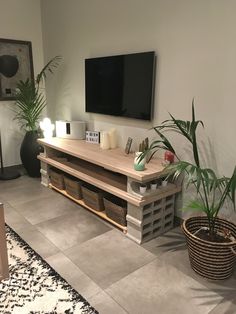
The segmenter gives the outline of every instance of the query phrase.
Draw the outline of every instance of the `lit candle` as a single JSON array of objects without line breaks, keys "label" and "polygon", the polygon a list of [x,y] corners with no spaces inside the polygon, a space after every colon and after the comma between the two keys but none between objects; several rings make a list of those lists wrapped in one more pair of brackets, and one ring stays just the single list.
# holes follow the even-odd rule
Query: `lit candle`
[{"label": "lit candle", "polygon": [[109,132],[109,138],[110,144],[110,148],[112,148],[112,149],[117,147],[117,133],[115,128],[112,128]]},{"label": "lit candle", "polygon": [[109,149],[110,147],[109,135],[107,131],[103,131],[101,134],[101,140],[100,147],[103,149]]}]

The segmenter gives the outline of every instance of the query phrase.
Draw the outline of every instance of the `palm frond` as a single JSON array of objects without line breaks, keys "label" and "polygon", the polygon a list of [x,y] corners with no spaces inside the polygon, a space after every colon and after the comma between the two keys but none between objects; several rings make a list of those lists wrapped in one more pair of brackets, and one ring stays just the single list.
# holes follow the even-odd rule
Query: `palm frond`
[{"label": "palm frond", "polygon": [[192,200],[191,202],[187,204],[183,209],[182,207],[182,211],[186,211],[190,209],[198,212],[201,211],[206,213],[207,214],[208,214],[208,210],[203,203],[197,200]]},{"label": "palm frond", "polygon": [[15,115],[14,119],[17,120],[21,128],[28,130],[36,130],[38,126],[39,119],[43,110],[46,106],[46,100],[44,94],[40,90],[39,84],[42,79],[46,79],[47,72],[53,74],[53,72],[58,66],[61,60],[61,56],[56,56],[49,61],[44,67],[41,72],[37,76],[35,82],[28,79],[25,81],[19,81],[17,85],[16,102],[16,106],[13,111],[14,111]]},{"label": "palm frond", "polygon": [[53,71],[58,67],[62,59],[62,57],[60,56],[56,56],[50,60],[43,68],[39,74],[37,75],[36,79],[36,83],[38,84],[43,80],[41,79],[46,79],[47,75],[47,71],[48,72],[52,74],[54,73]]}]

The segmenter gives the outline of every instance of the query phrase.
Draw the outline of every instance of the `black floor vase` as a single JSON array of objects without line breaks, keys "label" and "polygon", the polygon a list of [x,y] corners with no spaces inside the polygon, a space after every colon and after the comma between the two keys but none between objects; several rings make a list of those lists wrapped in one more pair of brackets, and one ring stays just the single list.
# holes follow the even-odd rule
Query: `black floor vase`
[{"label": "black floor vase", "polygon": [[20,154],[22,162],[23,165],[27,172],[30,177],[40,177],[40,162],[37,158],[37,157],[40,152],[40,146],[37,141],[38,137],[38,135],[37,131],[28,131],[25,135],[23,141],[21,145]]}]

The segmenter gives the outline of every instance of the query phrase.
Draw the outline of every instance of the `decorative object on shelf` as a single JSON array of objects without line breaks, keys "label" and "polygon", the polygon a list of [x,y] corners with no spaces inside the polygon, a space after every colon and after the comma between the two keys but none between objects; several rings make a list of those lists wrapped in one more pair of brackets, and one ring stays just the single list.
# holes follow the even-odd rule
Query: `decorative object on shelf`
[{"label": "decorative object on shelf", "polygon": [[76,139],[81,140],[85,139],[86,127],[86,122],[84,121],[66,121],[58,120],[60,121],[56,121],[56,137],[63,138],[72,139]]},{"label": "decorative object on shelf", "polygon": [[158,185],[157,182],[158,181],[152,181],[150,185],[151,190],[156,190]]},{"label": "decorative object on shelf", "polygon": [[113,149],[117,147],[117,132],[115,128],[113,128],[109,130],[108,135],[109,133],[109,138],[110,148]]},{"label": "decorative object on shelf", "polygon": [[164,164],[166,165],[170,164],[174,162],[174,154],[170,151],[165,151],[164,156]]},{"label": "decorative object on shelf", "polygon": [[[227,201],[232,204],[235,210],[236,204],[235,198],[236,182],[236,168],[235,166],[231,177],[219,177],[213,169],[203,167],[200,157],[197,139],[197,130],[199,125],[203,126],[203,122],[195,119],[194,100],[192,101],[192,121],[186,121],[177,119],[171,115],[169,120],[165,121],[160,125],[153,128],[161,138],[153,142],[148,151],[143,154],[142,159],[146,153],[151,150],[152,155],[159,149],[171,151],[175,156],[178,161],[166,167],[175,180],[181,175],[185,175],[186,179],[187,187],[190,185],[196,188],[197,196],[196,200],[190,202],[185,209],[194,209],[202,212],[207,216],[203,217],[193,217],[186,220],[182,227],[187,240],[190,262],[193,269],[199,274],[209,279],[227,279],[233,272],[234,265],[236,261],[236,225],[230,222],[224,221],[218,218],[219,212]],[[193,163],[181,160],[177,155],[175,150],[166,135],[166,131],[173,131],[182,136],[190,143],[192,147]],[[205,247],[209,249],[201,251]],[[226,235],[230,233],[230,238]]]},{"label": "decorative object on shelf", "polygon": [[0,100],[16,100],[17,83],[20,81],[33,80],[34,77],[33,70],[32,47],[31,42],[27,41],[16,40],[8,39],[0,39]]},{"label": "decorative object on shelf", "polygon": [[17,84],[16,102],[14,111],[15,115],[14,119],[18,121],[20,127],[26,131],[26,133],[22,143],[20,153],[22,162],[29,176],[34,177],[40,177],[40,163],[37,157],[41,150],[40,145],[36,142],[39,137],[38,132],[38,126],[40,117],[42,112],[46,105],[46,100],[44,95],[41,89],[41,85],[42,81],[46,79],[46,75],[49,73],[53,74],[53,70],[58,66],[61,59],[61,57],[57,56],[50,60],[36,77],[35,81],[29,79],[29,78],[24,81],[19,81]]},{"label": "decorative object on shelf", "polygon": [[149,157],[149,155],[147,155],[143,156],[143,153],[147,151],[149,146],[149,140],[150,139],[146,138],[139,144],[139,152],[136,152],[135,154],[134,165],[134,169],[137,171],[143,171],[145,169],[145,165]]},{"label": "decorative object on shelf", "polygon": [[145,169],[146,159],[145,157],[140,160],[141,155],[142,157],[143,152],[137,152],[135,153],[134,164],[134,169],[137,171],[143,171]]},{"label": "decorative object on shelf", "polygon": [[139,144],[139,152],[144,152],[148,150],[149,146],[149,140],[150,139],[146,138]]},{"label": "decorative object on shelf", "polygon": [[49,138],[53,137],[53,132],[55,128],[55,125],[51,123],[51,120],[50,119],[46,117],[46,118],[42,119],[44,120],[40,122],[40,128],[43,132],[44,138]]},{"label": "decorative object on shelf", "polygon": [[101,149],[108,150],[106,149],[110,149],[110,142],[109,133],[106,131],[102,131],[101,134],[101,138],[100,145]]},{"label": "decorative object on shelf", "polygon": [[125,149],[125,153],[128,154],[130,153],[132,143],[133,139],[130,137],[128,137],[128,138]]},{"label": "decorative object on shelf", "polygon": [[168,181],[165,179],[163,179],[161,185],[162,187],[166,187],[168,185]]},{"label": "decorative object on shelf", "polygon": [[100,142],[100,132],[96,131],[86,131],[86,142],[97,144],[101,143]]},{"label": "decorative object on shelf", "polygon": [[140,184],[139,189],[141,194],[142,194],[146,193],[147,189],[147,185],[145,184]]}]

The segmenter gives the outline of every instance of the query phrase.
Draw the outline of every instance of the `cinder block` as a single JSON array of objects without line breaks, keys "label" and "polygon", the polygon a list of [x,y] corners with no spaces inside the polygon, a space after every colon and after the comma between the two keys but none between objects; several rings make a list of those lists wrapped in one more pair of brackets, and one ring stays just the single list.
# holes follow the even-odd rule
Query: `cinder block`
[{"label": "cinder block", "polygon": [[132,204],[128,203],[127,212],[128,215],[135,218],[139,220],[142,220],[143,218],[143,207],[138,207]]},{"label": "cinder block", "polygon": [[[170,195],[170,196],[157,200],[142,207],[138,207],[128,203],[127,226],[127,236],[133,240],[138,243],[142,243],[150,240],[168,231],[173,228],[174,216],[175,195]],[[134,183],[130,184],[130,188],[132,188]]]},{"label": "cinder block", "polygon": [[129,236],[134,239],[135,239],[136,242],[140,243],[142,242],[143,234],[142,230],[137,226],[131,222],[127,220],[127,236]]}]

